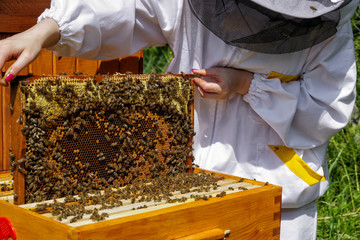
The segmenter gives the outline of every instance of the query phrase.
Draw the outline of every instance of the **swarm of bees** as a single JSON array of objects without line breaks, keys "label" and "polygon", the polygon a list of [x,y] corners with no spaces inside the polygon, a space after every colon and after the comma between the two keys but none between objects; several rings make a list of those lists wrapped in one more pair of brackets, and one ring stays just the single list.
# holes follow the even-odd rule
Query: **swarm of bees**
[{"label": "swarm of bees", "polygon": [[191,167],[192,155],[191,140],[194,134],[190,106],[193,101],[193,89],[190,79],[182,75],[115,75],[111,76],[102,76],[101,80],[96,76],[86,78],[62,76],[42,77],[31,82],[21,82],[23,109],[19,121],[26,139],[26,156],[16,161],[14,154],[10,151],[9,159],[12,171],[17,170],[25,176],[25,201],[29,203],[95,191],[111,187],[120,187],[138,180],[152,179],[162,176],[169,176],[187,171]]},{"label": "swarm of bees", "polygon": [[[70,218],[70,224],[86,217],[95,221],[100,221],[105,219],[110,216],[105,210],[122,206],[126,204],[142,203],[137,207],[132,208],[132,210],[147,208],[147,204],[151,202],[159,202],[166,201],[167,203],[184,202],[188,199],[185,197],[177,197],[172,194],[177,193],[191,193],[190,198],[196,200],[207,200],[213,196],[200,193],[209,192],[218,187],[218,181],[213,174],[209,174],[204,172],[198,173],[182,173],[172,176],[160,176],[156,178],[147,180],[136,180],[132,183],[120,188],[107,188],[103,191],[97,191],[91,194],[87,193],[81,193],[75,197],[73,196],[68,196],[61,202],[55,200],[51,203],[41,203],[36,205],[35,212],[42,213],[48,211],[60,221]],[[216,197],[221,197],[226,195],[225,191],[216,195]]]}]

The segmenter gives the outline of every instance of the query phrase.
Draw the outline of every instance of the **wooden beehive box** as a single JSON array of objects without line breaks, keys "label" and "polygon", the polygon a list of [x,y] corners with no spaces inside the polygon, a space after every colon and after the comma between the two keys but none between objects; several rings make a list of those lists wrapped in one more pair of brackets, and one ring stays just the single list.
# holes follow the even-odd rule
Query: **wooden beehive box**
[{"label": "wooden beehive box", "polygon": [[[279,239],[281,196],[281,188],[276,186],[251,180],[241,180],[237,177],[215,173],[223,178],[221,184],[211,192],[201,193],[203,197],[200,201],[194,201],[189,192],[174,193],[172,198],[179,199],[184,199],[185,202],[166,202],[157,200],[148,204],[147,208],[141,208],[143,203],[138,200],[125,200],[124,205],[118,208],[111,209],[108,220],[95,223],[89,220],[89,216],[74,223],[67,219],[57,219],[46,213],[40,214],[28,210],[35,207],[37,203],[24,204],[26,191],[25,174],[16,166],[14,174],[15,181],[14,190],[16,196],[15,201],[19,206],[0,200],[0,216],[9,218],[14,226],[19,239],[149,239],[221,239],[225,237],[232,239]],[[35,93],[23,93],[28,97],[22,99],[22,92],[17,82],[13,82],[11,89],[12,118],[10,126],[11,136],[10,140],[15,162],[23,158],[35,142],[30,143],[26,136],[20,133],[25,121],[35,121],[30,117],[20,120],[20,116],[25,112],[35,111],[39,114],[46,111],[46,105],[42,105],[41,111],[31,106],[31,99],[41,102],[44,97],[52,94],[49,89],[54,86],[48,83],[49,79],[45,77],[40,79],[40,85],[35,84],[33,88],[40,96],[30,96]],[[155,140],[162,148],[158,148],[159,152],[170,147],[174,142],[170,139],[177,139],[180,135],[176,134],[160,144],[161,140]],[[163,88],[174,97],[186,94],[177,94],[165,87],[182,81],[178,79],[175,81],[171,80],[165,85],[155,81],[157,88]],[[43,132],[50,132],[49,137],[54,131],[63,138],[64,133],[59,133],[56,129],[63,129],[64,124],[60,122],[54,130]],[[63,89],[67,89],[65,98],[70,98],[73,93],[68,89],[66,84],[58,84]],[[151,101],[146,100],[155,110],[158,97],[156,93]],[[39,78],[34,77],[24,80],[25,91],[29,91],[27,84]],[[91,132],[96,139],[100,137],[90,128],[85,128],[82,133]],[[117,84],[111,82],[101,84],[104,90]],[[65,77],[70,81],[81,80],[81,76]],[[186,129],[185,125],[190,120],[185,120],[176,131]],[[128,81],[136,81],[136,75],[126,75]],[[187,112],[187,115],[192,115],[192,107],[184,109],[180,112]],[[161,101],[157,104],[166,103],[172,105],[164,97],[160,97]],[[181,104],[185,105],[192,102],[191,95],[186,101]],[[166,154],[164,159],[158,159],[166,163],[170,155]],[[147,125],[148,130],[153,131],[154,124]],[[185,139],[182,144],[188,146],[190,139]],[[170,112],[174,113],[179,106],[175,105]],[[50,103],[55,108],[55,103],[52,96]],[[178,168],[175,173],[179,175],[182,168]],[[41,169],[37,174],[41,175],[46,169]],[[161,130],[165,133],[170,129],[166,127]],[[103,76],[96,76],[96,83],[99,78],[107,78]],[[158,131],[153,136],[160,139]],[[182,158],[181,162],[187,162],[188,158]],[[77,106],[76,102],[72,102],[72,108]],[[139,155],[132,159],[138,162]],[[69,159],[79,157],[70,155]],[[139,106],[136,100],[132,104]],[[33,188],[28,185],[31,194]],[[142,89],[134,86],[132,87],[137,90]],[[49,92],[43,93],[45,87]],[[78,164],[69,162],[70,166]],[[73,142],[74,139],[70,138],[68,142]],[[130,82],[126,82],[126,86],[130,86]],[[168,175],[173,171],[165,171]],[[185,80],[186,75],[180,75]],[[52,115],[42,115],[47,118]],[[40,132],[34,132],[32,137]],[[56,171],[51,174],[59,175]],[[166,110],[161,107],[160,112]],[[61,111],[68,111],[68,107]],[[39,121],[34,126],[38,127]],[[144,133],[144,128],[139,132]],[[117,130],[120,135],[122,130]],[[53,81],[57,82],[57,76]],[[112,100],[106,104],[112,104]],[[103,129],[109,130],[109,126]],[[195,168],[195,172],[201,171]],[[59,197],[57,201],[63,201]],[[148,84],[146,89],[151,88]],[[60,95],[65,93],[60,91]]]},{"label": "wooden beehive box", "polygon": [[[213,197],[206,200],[193,201],[189,200],[184,203],[170,203],[154,205],[145,209],[134,210],[123,213],[113,213],[108,220],[96,223],[89,221],[82,223],[63,223],[40,214],[24,209],[30,205],[19,206],[0,200],[0,215],[8,218],[14,227],[19,240],[36,239],[60,239],[88,240],[93,239],[163,239],[200,240],[232,239],[280,239],[280,228],[281,188],[273,185],[217,173],[218,176],[223,176],[225,181],[233,180],[232,184],[225,186],[227,194],[222,197]],[[245,191],[232,191],[226,186],[239,186],[235,184],[243,184],[249,188]]]},{"label": "wooden beehive box", "polygon": [[[19,76],[38,75],[56,75],[63,73],[70,75],[76,72],[86,74],[113,74],[118,72],[123,73],[130,71],[135,74],[142,73],[142,68],[143,52],[141,51],[133,55],[111,60],[96,61],[65,57],[59,58],[52,52],[44,49],[33,63],[20,72]],[[6,38],[15,34],[26,30],[37,23],[37,18],[45,9],[50,7],[50,0],[0,0],[0,39]],[[10,89],[0,87],[0,166],[0,171],[5,171],[10,169],[8,159],[10,143],[9,138],[10,133],[8,127],[10,123],[10,110],[8,106],[10,102]],[[2,70],[3,74],[8,67],[12,65],[14,61],[9,61]]]}]

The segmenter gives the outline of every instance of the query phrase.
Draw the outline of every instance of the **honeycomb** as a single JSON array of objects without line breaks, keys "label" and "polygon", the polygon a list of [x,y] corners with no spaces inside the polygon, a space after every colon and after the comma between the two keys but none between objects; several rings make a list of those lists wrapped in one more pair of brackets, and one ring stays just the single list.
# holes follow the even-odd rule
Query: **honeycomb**
[{"label": "honeycomb", "polygon": [[194,134],[192,117],[193,87],[188,75],[122,75],[117,74],[109,76],[43,76],[27,82],[21,82],[22,115],[19,120],[26,139],[26,155],[15,168],[25,176],[25,199],[27,203],[40,201],[104,189],[110,186],[119,187],[131,183],[136,179],[149,179],[185,172],[190,168],[193,157],[191,143]]}]

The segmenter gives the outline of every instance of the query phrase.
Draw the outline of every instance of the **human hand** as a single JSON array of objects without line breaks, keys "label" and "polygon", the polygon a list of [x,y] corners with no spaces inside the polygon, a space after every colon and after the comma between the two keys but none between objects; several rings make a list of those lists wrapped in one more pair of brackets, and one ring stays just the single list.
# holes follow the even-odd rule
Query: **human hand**
[{"label": "human hand", "polygon": [[9,60],[17,59],[13,65],[8,68],[4,76],[0,76],[1,78],[0,85],[7,86],[10,81],[24,68],[28,65],[36,58],[39,53],[41,49],[41,45],[36,41],[32,41],[25,38],[22,33],[15,35],[6,39],[0,41],[0,68],[2,69],[6,61],[11,61]]},{"label": "human hand", "polygon": [[3,77],[0,71],[0,86],[8,86],[8,84],[21,70],[27,66],[37,57],[40,52],[42,47],[47,47],[52,45],[56,43],[60,36],[59,29],[57,24],[54,20],[50,19],[46,19],[41,22],[33,27],[21,33],[17,34],[5,39],[0,41],[0,69],[4,67],[5,62],[16,59],[16,60],[7,70]]},{"label": "human hand", "polygon": [[225,100],[237,94],[243,95],[247,93],[251,82],[253,78],[253,73],[244,70],[229,68],[211,68],[209,69],[192,69],[193,73],[199,74],[204,78],[194,78],[194,83],[195,83],[200,94],[204,98],[219,100]]}]

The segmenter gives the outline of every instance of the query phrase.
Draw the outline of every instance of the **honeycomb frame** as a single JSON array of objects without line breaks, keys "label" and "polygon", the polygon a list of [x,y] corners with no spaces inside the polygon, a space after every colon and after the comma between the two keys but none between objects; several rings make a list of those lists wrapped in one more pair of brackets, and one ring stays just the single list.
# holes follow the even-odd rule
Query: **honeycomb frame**
[{"label": "honeycomb frame", "polygon": [[94,190],[99,190],[110,186],[119,187],[137,180],[146,179],[188,171],[192,163],[193,109],[193,75],[116,74],[103,76],[35,76],[19,82],[14,102],[13,125],[11,143],[13,147],[9,159],[14,176],[15,190],[15,202],[22,203],[36,202]]}]

